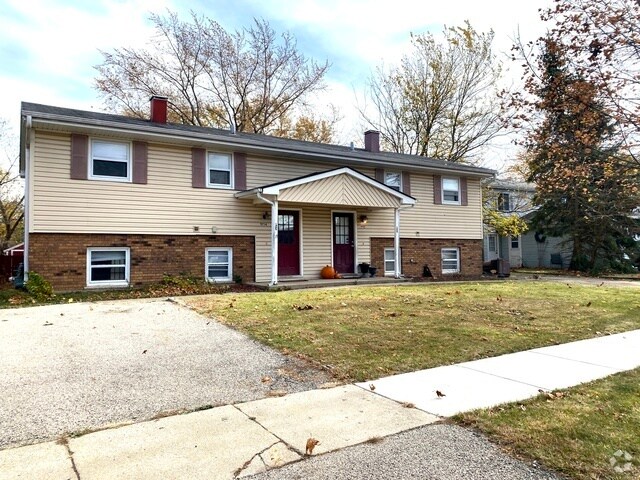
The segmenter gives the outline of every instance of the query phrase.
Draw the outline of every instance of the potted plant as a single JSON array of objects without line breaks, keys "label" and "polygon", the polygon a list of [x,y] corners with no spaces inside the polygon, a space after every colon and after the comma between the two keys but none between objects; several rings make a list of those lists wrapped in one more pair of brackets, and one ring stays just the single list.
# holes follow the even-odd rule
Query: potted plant
[{"label": "potted plant", "polygon": [[367,273],[369,273],[370,266],[369,263],[365,262],[363,262],[358,265],[358,266],[362,275],[361,274],[362,277],[366,276]]}]

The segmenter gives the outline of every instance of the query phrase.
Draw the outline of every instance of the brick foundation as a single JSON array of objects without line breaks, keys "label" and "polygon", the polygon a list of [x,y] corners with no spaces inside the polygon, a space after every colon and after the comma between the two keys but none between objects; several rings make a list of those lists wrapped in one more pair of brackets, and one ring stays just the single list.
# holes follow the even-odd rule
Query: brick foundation
[{"label": "brick foundation", "polygon": [[[433,277],[441,280],[479,278],[482,274],[482,240],[426,239],[417,238],[413,239],[400,238],[401,254],[401,272],[408,277],[423,277],[423,265],[428,265]],[[379,268],[379,274],[384,274],[384,248],[394,248],[394,238],[371,238],[371,264]],[[442,274],[441,263],[441,248],[460,248],[460,274]]]},{"label": "brick foundation", "polygon": [[55,291],[65,291],[80,290],[86,287],[86,263],[87,247],[129,247],[131,260],[130,273],[132,285],[137,286],[162,280],[163,275],[177,275],[184,274],[204,278],[205,266],[205,249],[209,247],[233,247],[233,274],[242,277],[244,283],[255,281],[255,238],[251,236],[205,236],[135,235],[85,234],[63,234],[33,233],[29,236],[29,269],[40,274],[51,283]]}]

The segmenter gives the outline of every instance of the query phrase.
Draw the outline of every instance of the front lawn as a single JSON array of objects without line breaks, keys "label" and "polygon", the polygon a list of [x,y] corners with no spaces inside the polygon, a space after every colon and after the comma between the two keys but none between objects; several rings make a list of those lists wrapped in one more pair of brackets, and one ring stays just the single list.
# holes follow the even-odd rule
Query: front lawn
[{"label": "front lawn", "polygon": [[561,398],[550,399],[542,395],[528,401],[462,414],[455,418],[460,422],[478,428],[516,455],[539,459],[548,467],[576,479],[640,479],[640,368],[632,371],[615,375],[563,391]]},{"label": "front lawn", "polygon": [[388,375],[422,369],[640,328],[640,290],[636,288],[612,288],[559,283],[514,281],[498,283],[433,284],[358,287],[224,295],[188,299],[193,307],[281,351],[298,354],[329,367],[338,378],[351,381],[362,381]]}]

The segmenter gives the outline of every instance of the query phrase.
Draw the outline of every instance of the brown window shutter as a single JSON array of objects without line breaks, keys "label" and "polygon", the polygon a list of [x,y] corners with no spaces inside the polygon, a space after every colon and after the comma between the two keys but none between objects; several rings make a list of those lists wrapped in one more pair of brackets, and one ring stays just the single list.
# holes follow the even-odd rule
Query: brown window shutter
[{"label": "brown window shutter", "polygon": [[70,179],[88,179],[88,136],[79,134],[71,134],[71,148],[70,171]]},{"label": "brown window shutter", "polygon": [[193,147],[192,150],[192,188],[206,188],[206,153],[205,149]]},{"label": "brown window shutter", "polygon": [[465,177],[461,177],[460,180],[460,195],[461,205],[465,206],[468,205],[467,184],[467,178]]},{"label": "brown window shutter", "polygon": [[132,182],[139,184],[146,184],[147,182],[148,147],[147,143],[134,141],[133,143],[132,166]]},{"label": "brown window shutter", "polygon": [[233,157],[234,179],[234,188],[237,190],[246,190],[246,154],[241,152],[234,152]]},{"label": "brown window shutter", "polygon": [[402,191],[407,195],[411,195],[411,188],[410,173],[407,171],[403,171],[402,174]]},{"label": "brown window shutter", "polygon": [[434,175],[433,178],[434,203],[435,204],[442,204],[442,179],[440,175]]},{"label": "brown window shutter", "polygon": [[383,183],[384,183],[384,169],[375,168],[375,179],[380,182]]}]

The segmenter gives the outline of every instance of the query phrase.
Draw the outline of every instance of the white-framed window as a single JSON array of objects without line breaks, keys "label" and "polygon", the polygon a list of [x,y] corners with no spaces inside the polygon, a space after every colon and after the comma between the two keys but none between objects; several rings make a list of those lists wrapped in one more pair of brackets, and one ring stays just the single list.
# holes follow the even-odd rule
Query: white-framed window
[{"label": "white-framed window", "polygon": [[489,234],[488,237],[488,251],[491,253],[497,253],[497,235],[495,234]]},{"label": "white-framed window", "polygon": [[[384,275],[395,275],[395,248],[384,248]],[[401,252],[400,250],[399,260],[400,265],[402,265],[401,258]]]},{"label": "white-framed window", "polygon": [[460,273],[460,256],[458,248],[444,248],[441,250],[442,268],[442,273],[445,274]]},{"label": "white-framed window", "polygon": [[384,170],[384,184],[395,190],[400,191],[402,187],[402,175],[400,171],[392,171]]},{"label": "white-framed window", "polygon": [[511,248],[514,249],[518,249],[519,247],[520,237],[518,236],[512,236],[510,242],[511,240]]},{"label": "white-framed window", "polygon": [[233,184],[233,163],[231,154],[215,152],[208,152],[207,157],[207,187],[220,188],[232,188]]},{"label": "white-framed window", "polygon": [[207,248],[205,257],[205,277],[207,281],[214,282],[224,282],[232,280],[232,248],[222,247],[217,247],[213,248]]},{"label": "white-framed window", "polygon": [[500,211],[507,212],[511,211],[510,204],[510,194],[508,193],[499,193],[497,199],[497,209]]},{"label": "white-framed window", "polygon": [[87,249],[87,286],[125,286],[129,285],[130,273],[130,249],[127,247],[92,247]]},{"label": "white-framed window", "polygon": [[450,178],[442,177],[442,204],[460,204],[460,182],[459,178]]},{"label": "white-framed window", "polygon": [[131,144],[127,142],[122,142],[100,139],[91,139],[89,157],[89,179],[105,180],[127,182],[131,182]]}]

